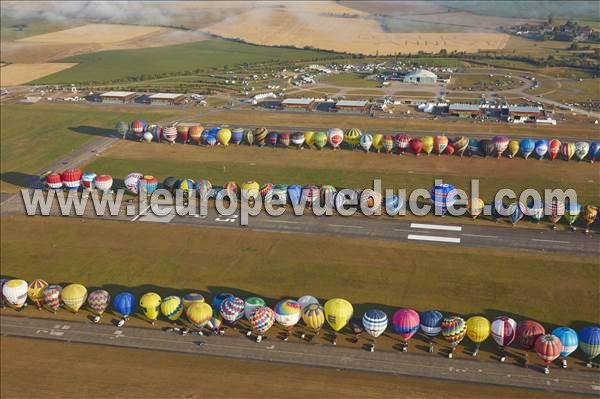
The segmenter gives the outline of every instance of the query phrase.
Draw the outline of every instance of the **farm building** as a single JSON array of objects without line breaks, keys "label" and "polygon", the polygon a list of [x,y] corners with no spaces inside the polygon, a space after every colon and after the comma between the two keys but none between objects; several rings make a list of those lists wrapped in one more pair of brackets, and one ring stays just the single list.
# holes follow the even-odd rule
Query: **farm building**
[{"label": "farm building", "polygon": [[314,98],[290,98],[282,100],[281,104],[284,110],[295,110],[310,111],[314,110],[316,104]]},{"label": "farm building", "polygon": [[134,101],[137,96],[136,92],[114,91],[110,91],[104,93],[100,95],[101,102],[106,103],[116,103],[121,104],[130,103]]},{"label": "farm building", "polygon": [[406,74],[403,78],[403,83],[427,84],[435,84],[438,78],[437,75],[429,71],[422,69],[418,69],[420,70],[413,71]]},{"label": "farm building", "polygon": [[478,104],[462,104],[458,103],[456,104],[452,104],[448,107],[448,111],[450,115],[458,116],[463,118],[470,117],[474,117],[478,116],[482,114],[481,106]]},{"label": "farm building", "polygon": [[163,105],[177,105],[181,104],[185,101],[186,97],[184,94],[170,93],[156,93],[148,97],[148,101],[150,104]]},{"label": "farm building", "polygon": [[543,112],[541,107],[535,106],[508,106],[508,116],[509,120],[518,121],[528,121],[535,122],[539,117],[543,116]]},{"label": "farm building", "polygon": [[335,105],[333,109],[338,112],[367,112],[369,107],[368,101],[364,100],[339,100]]}]

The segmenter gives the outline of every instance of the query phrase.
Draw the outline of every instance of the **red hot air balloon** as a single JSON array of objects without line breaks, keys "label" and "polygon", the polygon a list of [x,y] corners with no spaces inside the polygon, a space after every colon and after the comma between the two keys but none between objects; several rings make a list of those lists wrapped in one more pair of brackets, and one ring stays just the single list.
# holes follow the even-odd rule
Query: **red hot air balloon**
[{"label": "red hot air balloon", "polygon": [[72,190],[76,190],[80,187],[82,175],[83,174],[81,170],[77,168],[72,169],[68,169],[62,173],[61,178],[63,184],[67,189]]},{"label": "red hot air balloon", "polygon": [[556,158],[560,151],[561,143],[558,139],[553,139],[549,141],[548,149],[548,153],[551,160],[553,160]]},{"label": "red hot air balloon", "polygon": [[410,141],[410,146],[412,151],[418,156],[421,152],[423,148],[423,144],[422,140],[418,138],[415,138]]},{"label": "red hot air balloon", "polygon": [[94,182],[97,189],[105,193],[106,193],[110,192],[113,184],[113,178],[109,175],[97,175]]},{"label": "red hot air balloon", "polygon": [[50,190],[51,189],[58,190],[62,188],[63,186],[62,179],[60,174],[55,172],[51,172],[46,178],[46,182]]},{"label": "red hot air balloon", "polygon": [[402,135],[395,136],[395,139],[397,147],[398,147],[401,154],[405,152],[408,147],[409,149],[411,138],[410,136],[406,134],[402,134]]},{"label": "red hot air balloon", "polygon": [[142,138],[146,127],[144,121],[140,120],[134,120],[131,124],[131,130],[139,140]]},{"label": "red hot air balloon", "polygon": [[190,127],[188,126],[179,125],[178,127],[177,125],[177,134],[179,138],[182,142],[184,144],[186,144],[188,140],[189,136]]},{"label": "red hot air balloon", "polygon": [[550,373],[549,367],[550,363],[560,356],[560,354],[563,349],[562,343],[559,338],[551,334],[548,334],[539,336],[535,342],[535,348],[536,352],[540,358],[544,361],[545,365],[545,373],[548,374]]},{"label": "red hot air balloon", "polygon": [[446,153],[450,156],[452,156],[454,154],[455,150],[455,148],[453,144],[449,142],[446,148]]},{"label": "red hot air balloon", "polygon": [[543,326],[539,323],[535,321],[529,320],[525,320],[518,323],[516,331],[516,337],[519,342],[524,349],[529,350],[533,349],[537,338],[545,334],[545,330]]},{"label": "red hot air balloon", "polygon": [[443,135],[441,136],[435,136],[434,139],[434,149],[438,156],[442,154],[444,152],[448,145],[448,137]]}]

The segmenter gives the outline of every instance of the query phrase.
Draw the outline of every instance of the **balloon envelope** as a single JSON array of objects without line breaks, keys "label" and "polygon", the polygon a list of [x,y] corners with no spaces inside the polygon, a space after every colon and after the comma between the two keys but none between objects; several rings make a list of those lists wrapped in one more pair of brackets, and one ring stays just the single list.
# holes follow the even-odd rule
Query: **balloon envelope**
[{"label": "balloon envelope", "polygon": [[590,360],[594,358],[600,354],[600,327],[589,326],[582,329],[579,333],[579,346],[586,356]]},{"label": "balloon envelope", "polygon": [[562,345],[559,339],[555,336],[551,334],[547,334],[539,336],[535,342],[535,350],[539,357],[547,364],[553,361],[560,356],[560,354],[562,351]]},{"label": "balloon envelope", "polygon": [[302,318],[305,324],[310,328],[316,331],[320,330],[323,325],[325,321],[325,312],[323,306],[317,303],[309,303],[302,311]]},{"label": "balloon envelope", "polygon": [[451,317],[447,317],[442,320],[441,327],[441,332],[444,339],[449,342],[453,344],[457,344],[463,339],[465,335],[467,330],[467,326],[465,320],[457,316],[453,316]]},{"label": "balloon envelope", "polygon": [[535,149],[536,145],[534,141],[530,139],[523,139],[520,143],[520,149],[521,153],[525,159],[527,159]]},{"label": "balloon envelope", "polygon": [[27,299],[28,285],[26,281],[19,279],[13,279],[8,281],[3,285],[2,290],[2,294],[6,303],[10,306],[16,309],[22,308]]},{"label": "balloon envelope", "polygon": [[385,312],[381,310],[377,309],[371,309],[364,313],[362,320],[362,323],[366,332],[370,335],[375,338],[379,337],[386,329],[388,324],[388,318]]},{"label": "balloon envelope", "polygon": [[505,316],[499,316],[492,321],[491,326],[491,331],[492,337],[497,344],[501,347],[507,346],[511,344],[515,338],[516,332],[516,322],[512,318]]},{"label": "balloon envelope", "polygon": [[392,318],[392,324],[394,331],[400,335],[404,341],[408,341],[418,330],[420,325],[420,319],[419,315],[415,310],[411,309],[398,309],[394,314]]},{"label": "balloon envelope", "polygon": [[32,281],[28,284],[27,296],[30,300],[36,307],[41,308],[43,304],[43,290],[48,286],[47,282],[41,279],[36,279]]},{"label": "balloon envelope", "polygon": [[251,313],[249,319],[252,331],[257,334],[262,335],[266,333],[272,326],[274,322],[276,315],[274,311],[268,307],[264,306],[259,306],[261,307],[254,308]]},{"label": "balloon envelope", "polygon": [[124,317],[128,317],[135,310],[136,304],[136,300],[135,296],[131,293],[127,292],[121,292],[115,296],[113,303],[115,310]]},{"label": "balloon envelope", "polygon": [[160,313],[161,297],[157,293],[151,292],[143,295],[140,299],[139,305],[142,310],[144,315],[148,320],[153,321],[157,319]]},{"label": "balloon envelope", "polygon": [[289,328],[293,327],[297,323],[301,317],[301,309],[300,305],[297,301],[289,299],[285,299],[277,303],[273,309],[275,313],[275,320],[284,327]]},{"label": "balloon envelope", "polygon": [[471,341],[476,344],[480,344],[486,340],[489,336],[491,327],[489,320],[484,317],[480,316],[473,316],[467,320],[467,335]]},{"label": "balloon envelope", "polygon": [[335,298],[329,300],[325,303],[324,308],[326,319],[328,323],[334,331],[338,332],[339,331],[346,326],[353,314],[353,308],[351,304],[347,300],[339,298]]},{"label": "balloon envelope", "polygon": [[250,297],[245,300],[244,310],[244,314],[245,318],[249,320],[253,310],[260,307],[266,306],[266,302],[262,298],[258,297]]},{"label": "balloon envelope", "polygon": [[426,336],[434,337],[440,333],[441,329],[441,323],[443,319],[442,313],[436,310],[428,310],[420,313],[420,327],[423,332]]},{"label": "balloon envelope", "polygon": [[161,301],[160,307],[161,313],[168,319],[172,321],[178,320],[184,310],[183,303],[180,297],[176,296],[168,296]]},{"label": "balloon envelope", "polygon": [[559,327],[552,330],[552,335],[556,336],[561,342],[562,346],[562,350],[560,354],[561,357],[567,357],[577,349],[579,342],[578,336],[576,332],[572,329],[567,327]]},{"label": "balloon envelope", "polygon": [[61,298],[66,308],[76,314],[80,308],[85,302],[87,298],[87,289],[83,285],[79,284],[70,284],[65,286],[61,293]]},{"label": "balloon envelope", "polygon": [[88,296],[88,305],[93,312],[100,316],[104,313],[108,306],[110,302],[110,294],[105,290],[99,289],[91,292]]},{"label": "balloon envelope", "polygon": [[186,316],[189,321],[198,328],[202,328],[206,326],[210,321],[213,315],[213,311],[210,305],[206,303],[202,302],[193,302],[186,310]]},{"label": "balloon envelope", "polygon": [[516,338],[524,349],[529,350],[533,349],[534,346],[537,339],[545,333],[544,327],[539,323],[535,321],[531,320],[524,320],[518,323],[516,331]]},{"label": "balloon envelope", "polygon": [[313,304],[319,304],[319,303],[318,299],[313,296],[309,295],[305,295],[301,297],[296,301],[300,304],[300,305],[302,312],[308,305]]}]

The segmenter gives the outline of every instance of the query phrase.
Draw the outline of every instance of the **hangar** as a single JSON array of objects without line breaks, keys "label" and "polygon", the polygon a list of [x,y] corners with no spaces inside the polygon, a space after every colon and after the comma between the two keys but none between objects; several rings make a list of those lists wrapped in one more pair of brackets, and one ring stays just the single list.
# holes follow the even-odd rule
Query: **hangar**
[{"label": "hangar", "polygon": [[420,70],[413,71],[406,74],[403,78],[403,83],[427,84],[435,84],[438,78],[437,75],[429,71],[422,69],[418,69]]}]

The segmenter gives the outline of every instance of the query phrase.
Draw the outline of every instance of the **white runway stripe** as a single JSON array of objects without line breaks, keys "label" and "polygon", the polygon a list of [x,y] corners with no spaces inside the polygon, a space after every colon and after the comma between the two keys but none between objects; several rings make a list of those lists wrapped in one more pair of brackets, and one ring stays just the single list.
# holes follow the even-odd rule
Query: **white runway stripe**
[{"label": "white runway stripe", "polygon": [[484,238],[488,238],[492,239],[493,238],[497,238],[497,236],[487,235],[469,234],[465,233],[461,235],[463,236],[472,237]]},{"label": "white runway stripe", "polygon": [[568,244],[571,242],[567,241],[552,240],[542,239],[532,239],[532,241],[542,242],[553,243]]},{"label": "white runway stripe", "polygon": [[455,243],[460,243],[460,238],[449,237],[435,236],[431,236],[417,235],[409,234],[408,237],[409,240],[413,240],[432,241],[436,242]]},{"label": "white runway stripe", "polygon": [[411,223],[410,227],[413,228],[419,228],[435,230],[456,231],[462,231],[462,227],[460,226],[449,226],[439,225],[429,224]]},{"label": "white runway stripe", "polygon": [[352,228],[362,229],[363,228],[362,226],[350,225],[345,225],[333,224],[329,224],[329,226],[334,227]]}]

